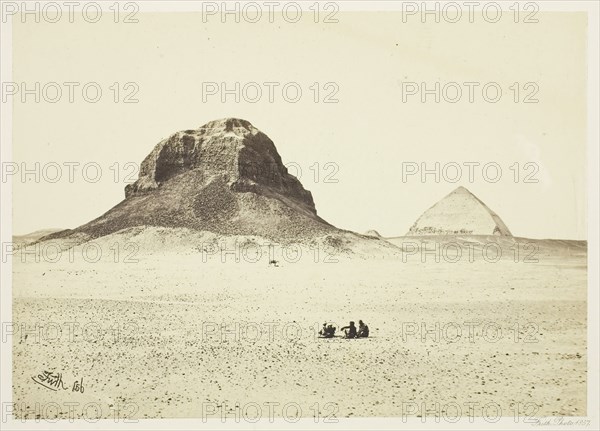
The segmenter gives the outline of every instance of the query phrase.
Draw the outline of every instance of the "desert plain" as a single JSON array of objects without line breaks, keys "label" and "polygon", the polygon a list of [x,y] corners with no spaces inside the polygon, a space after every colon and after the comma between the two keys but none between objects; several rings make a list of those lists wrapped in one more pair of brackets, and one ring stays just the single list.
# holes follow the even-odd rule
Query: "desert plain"
[{"label": "desert plain", "polygon": [[[447,416],[506,417],[582,416],[586,414],[587,258],[585,242],[533,241],[537,248],[531,260],[513,252],[525,241],[510,237],[497,240],[503,253],[499,258],[481,255],[483,239],[462,238],[460,248],[471,242],[472,259],[448,250],[426,254],[422,239],[394,238],[385,243],[398,248],[396,253],[335,254],[302,246],[294,255],[285,246],[247,248],[235,247],[240,238],[219,237],[224,251],[203,247],[206,237],[197,232],[147,227],[98,239],[93,249],[82,244],[59,253],[53,248],[13,255],[13,392],[16,418],[223,418],[249,420],[271,416],[293,421],[298,417],[312,417],[322,421],[351,417]],[[361,319],[371,327],[367,339],[318,338],[318,330],[325,321],[341,326]],[[45,372],[62,374],[58,391],[39,384]],[[405,244],[414,240],[419,244],[418,250]],[[433,238],[432,242],[443,243],[451,239]],[[77,381],[85,390],[73,390]]]}]

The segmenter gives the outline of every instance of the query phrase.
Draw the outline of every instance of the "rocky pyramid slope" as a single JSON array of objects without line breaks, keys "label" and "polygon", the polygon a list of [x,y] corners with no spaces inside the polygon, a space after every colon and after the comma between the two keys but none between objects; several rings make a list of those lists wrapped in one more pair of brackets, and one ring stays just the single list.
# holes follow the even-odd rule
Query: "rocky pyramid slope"
[{"label": "rocky pyramid slope", "polygon": [[281,241],[293,241],[339,231],[318,216],[311,193],[303,188],[297,178],[289,174],[271,139],[245,120],[228,118],[210,122],[196,129],[178,132],[159,142],[141,164],[138,181],[125,187],[125,199],[100,217],[75,229],[59,232],[43,239],[71,237],[86,240],[108,235],[123,229],[141,226],[180,228],[214,232],[226,235],[256,235]]},{"label": "rocky pyramid slope", "polygon": [[406,236],[423,235],[489,235],[512,236],[511,232],[499,216],[474,195],[464,187],[459,187],[453,191],[422,214],[410,229]]}]

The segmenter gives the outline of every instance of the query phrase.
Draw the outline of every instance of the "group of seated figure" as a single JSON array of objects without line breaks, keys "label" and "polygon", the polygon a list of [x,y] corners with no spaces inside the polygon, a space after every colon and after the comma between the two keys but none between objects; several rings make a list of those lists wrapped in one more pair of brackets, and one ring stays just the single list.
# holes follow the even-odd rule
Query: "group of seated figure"
[{"label": "group of seated figure", "polygon": [[[344,338],[367,338],[369,335],[369,329],[367,325],[360,319],[358,329],[355,325],[355,321],[350,321],[349,325],[344,327],[340,328],[340,331],[344,331]],[[322,328],[319,332],[320,337],[325,338],[334,338],[336,330],[335,326],[330,324],[324,323]]]}]

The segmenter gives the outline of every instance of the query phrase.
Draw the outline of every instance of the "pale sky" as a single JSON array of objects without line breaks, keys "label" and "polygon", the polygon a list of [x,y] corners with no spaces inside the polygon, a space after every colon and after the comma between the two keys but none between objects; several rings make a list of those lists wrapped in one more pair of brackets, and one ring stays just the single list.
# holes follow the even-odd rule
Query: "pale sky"
[{"label": "pale sky", "polygon": [[[13,180],[13,233],[20,234],[48,227],[74,228],[100,215],[124,198],[126,162],[140,163],[160,140],[179,130],[194,129],[211,120],[227,117],[244,118],[272,138],[284,162],[302,167],[301,183],[312,192],[319,215],[335,226],[360,232],[376,228],[383,236],[403,236],[421,213],[462,184],[498,213],[515,236],[537,238],[586,239],[586,16],[582,13],[539,13],[539,24],[515,24],[510,18],[496,23],[423,24],[417,19],[403,23],[399,13],[339,12],[337,24],[314,23],[308,14],[298,23],[203,23],[199,13],[139,13],[137,24],[114,24],[109,18],[92,25],[78,19],[75,23],[42,24],[13,22],[13,80],[17,82],[98,82],[103,90],[102,100],[95,104],[85,102],[77,89],[74,103],[68,103],[66,92],[58,103],[13,101],[13,161],[27,164],[55,162],[63,167],[63,178],[55,183]],[[459,103],[433,102],[421,103],[419,95],[402,100],[402,82],[425,82],[432,89],[436,82],[480,82],[472,104],[465,93]],[[202,101],[202,82],[226,82],[229,88],[251,82],[279,82],[272,104],[265,93],[257,103],[222,101],[218,95]],[[423,184],[417,175],[402,180],[402,163],[463,165],[463,181],[452,183],[429,175]],[[97,184],[84,181],[78,169],[73,183],[68,182],[66,162],[98,163],[104,172]],[[473,184],[467,178],[469,162],[496,163],[504,170],[498,183],[487,182],[477,167]],[[136,82],[139,87],[136,104],[113,103],[112,83]],[[534,87],[523,87],[528,81],[537,84],[539,103],[514,103],[511,84],[520,83],[520,100]],[[294,81],[304,90],[300,102],[288,103],[281,95],[282,85]],[[504,91],[499,103],[483,101],[481,86],[496,81]],[[523,183],[525,163],[536,163],[538,183]],[[338,85],[337,103],[321,103],[330,88],[322,89],[328,81]],[[320,102],[315,104],[310,86],[321,83]],[[322,181],[334,168],[328,162],[335,163],[337,184]],[[519,184],[513,178],[515,162],[519,163],[521,175]],[[311,165],[320,164],[320,177],[316,183]],[[114,163],[121,165],[119,181],[114,182]]]}]

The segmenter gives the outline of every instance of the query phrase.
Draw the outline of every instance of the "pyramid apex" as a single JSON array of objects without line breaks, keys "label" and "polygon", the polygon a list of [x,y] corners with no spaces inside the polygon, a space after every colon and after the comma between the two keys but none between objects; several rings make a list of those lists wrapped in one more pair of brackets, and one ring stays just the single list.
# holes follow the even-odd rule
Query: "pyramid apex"
[{"label": "pyramid apex", "polygon": [[471,193],[467,188],[463,186],[460,186],[456,188],[452,193]]}]

